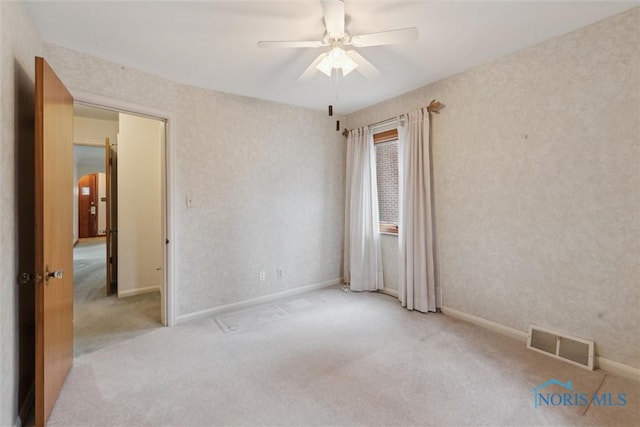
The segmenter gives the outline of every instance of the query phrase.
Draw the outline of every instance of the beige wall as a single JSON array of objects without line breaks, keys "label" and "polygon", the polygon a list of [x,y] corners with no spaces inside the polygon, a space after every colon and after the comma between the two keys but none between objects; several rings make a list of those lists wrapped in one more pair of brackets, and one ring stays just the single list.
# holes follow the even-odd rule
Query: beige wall
[{"label": "beige wall", "polygon": [[639,31],[640,9],[636,9],[382,103],[347,117],[346,126],[351,128],[382,120],[427,104],[432,99],[438,99],[447,106],[434,120],[433,139],[438,256],[445,306],[526,332],[530,322],[595,340],[598,355],[639,369],[640,365],[640,216],[640,143]]},{"label": "beige wall", "polygon": [[[68,88],[172,112],[174,149],[175,225],[175,282],[178,316],[299,288],[306,285],[339,282],[342,258],[345,150],[343,137],[335,130],[334,119],[321,112],[181,85],[58,46],[45,44],[45,56]],[[188,193],[193,197],[194,206],[187,209],[185,201]],[[267,278],[263,283],[258,280],[260,270],[266,271]],[[284,278],[276,279],[277,267],[283,268]]]},{"label": "beige wall", "polygon": [[104,148],[105,142],[105,138],[109,138],[112,144],[116,142],[118,130],[118,120],[108,120],[86,117],[74,116],[74,143],[84,145],[96,145]]},{"label": "beige wall", "polygon": [[[18,364],[16,327],[17,311],[17,291],[16,280],[17,273],[16,189],[15,170],[17,148],[20,141],[15,138],[23,127],[32,128],[34,105],[34,57],[42,54],[42,44],[39,34],[20,3],[0,1],[0,189],[0,394],[0,426],[10,426],[15,422],[17,415]],[[31,115],[19,116],[18,111],[31,111]]]},{"label": "beige wall", "polygon": [[117,166],[118,246],[118,296],[122,297],[141,293],[162,290],[164,271],[164,227],[163,174],[164,122],[123,113],[119,114],[119,125]]}]

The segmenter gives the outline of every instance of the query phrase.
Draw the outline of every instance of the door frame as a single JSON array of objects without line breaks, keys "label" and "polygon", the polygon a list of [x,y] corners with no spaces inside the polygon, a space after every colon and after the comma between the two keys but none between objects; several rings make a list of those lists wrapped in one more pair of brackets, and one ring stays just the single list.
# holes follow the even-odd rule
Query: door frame
[{"label": "door frame", "polygon": [[159,119],[165,121],[164,173],[165,195],[165,209],[164,216],[166,239],[170,242],[165,247],[165,274],[161,300],[161,322],[163,326],[175,326],[176,320],[174,266],[175,257],[174,218],[175,189],[174,184],[174,156],[173,114],[168,111],[86,92],[70,89],[69,90],[74,98],[74,102],[100,108],[115,110],[122,112],[145,116],[154,119]]}]

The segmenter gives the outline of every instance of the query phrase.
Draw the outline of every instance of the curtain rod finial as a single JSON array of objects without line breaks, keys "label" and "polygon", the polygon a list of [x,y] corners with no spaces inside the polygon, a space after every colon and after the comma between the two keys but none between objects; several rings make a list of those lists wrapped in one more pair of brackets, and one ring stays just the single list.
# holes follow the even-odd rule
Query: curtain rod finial
[{"label": "curtain rod finial", "polygon": [[342,133],[343,136],[346,137],[348,136],[348,129],[347,131],[346,127]]},{"label": "curtain rod finial", "polygon": [[444,105],[438,101],[434,100],[432,100],[429,104],[427,108],[428,113],[429,112],[438,114],[440,110],[444,107]]}]

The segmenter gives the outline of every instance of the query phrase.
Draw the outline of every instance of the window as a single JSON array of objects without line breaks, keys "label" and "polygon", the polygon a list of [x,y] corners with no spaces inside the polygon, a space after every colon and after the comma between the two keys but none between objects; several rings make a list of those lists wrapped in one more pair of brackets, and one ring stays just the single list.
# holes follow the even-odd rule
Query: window
[{"label": "window", "polygon": [[398,203],[399,184],[398,165],[398,135],[397,128],[387,131],[374,134],[374,140],[376,155],[377,187],[379,211],[380,232],[398,234],[398,218],[399,214]]}]

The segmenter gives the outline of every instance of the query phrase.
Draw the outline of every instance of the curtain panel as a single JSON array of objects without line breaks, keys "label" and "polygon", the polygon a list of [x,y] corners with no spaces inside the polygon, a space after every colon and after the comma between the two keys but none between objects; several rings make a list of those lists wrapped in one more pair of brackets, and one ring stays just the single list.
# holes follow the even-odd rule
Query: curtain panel
[{"label": "curtain panel", "polygon": [[384,289],[383,279],[379,227],[379,217],[376,174],[376,159],[372,133],[365,127],[349,131],[347,142],[347,155],[345,215],[344,266],[343,274],[345,282],[349,283],[351,291],[374,291]]},{"label": "curtain panel", "polygon": [[435,282],[434,237],[433,225],[430,144],[430,127],[429,114],[426,107],[407,114],[404,124],[399,127],[399,171],[400,179],[399,204],[400,210],[399,215],[400,279],[398,296],[403,306],[409,309],[423,312],[436,311]]}]

